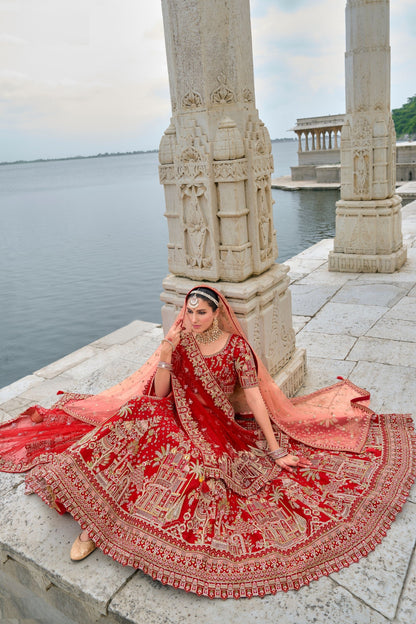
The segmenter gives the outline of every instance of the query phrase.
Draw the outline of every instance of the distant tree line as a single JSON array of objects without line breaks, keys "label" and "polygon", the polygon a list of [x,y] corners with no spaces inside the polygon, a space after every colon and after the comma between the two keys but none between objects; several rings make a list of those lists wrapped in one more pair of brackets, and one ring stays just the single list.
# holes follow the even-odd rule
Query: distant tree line
[{"label": "distant tree line", "polygon": [[397,138],[412,139],[416,138],[416,95],[412,97],[409,97],[406,103],[400,109],[393,109],[392,115],[395,126]]}]

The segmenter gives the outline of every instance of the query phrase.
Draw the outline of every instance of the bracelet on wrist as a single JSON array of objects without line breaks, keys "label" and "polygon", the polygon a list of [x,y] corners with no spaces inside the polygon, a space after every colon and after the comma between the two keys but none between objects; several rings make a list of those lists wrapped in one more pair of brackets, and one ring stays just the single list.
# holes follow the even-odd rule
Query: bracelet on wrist
[{"label": "bracelet on wrist", "polygon": [[168,339],[164,338],[165,339],[162,339],[161,343],[165,342],[171,346],[171,347],[173,351],[175,347],[174,346],[173,342]]},{"label": "bracelet on wrist", "polygon": [[269,457],[275,461],[280,459],[288,455],[288,451],[282,448],[278,448],[277,450],[271,451],[267,453],[268,457]]},{"label": "bracelet on wrist", "polygon": [[160,369],[165,369],[169,371],[172,371],[172,364],[163,361],[159,361],[157,365],[157,368]]}]

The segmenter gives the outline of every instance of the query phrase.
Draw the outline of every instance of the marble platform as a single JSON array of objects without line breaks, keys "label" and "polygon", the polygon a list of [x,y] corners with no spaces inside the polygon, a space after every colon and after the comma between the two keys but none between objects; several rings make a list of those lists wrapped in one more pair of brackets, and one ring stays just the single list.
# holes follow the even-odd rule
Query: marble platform
[{"label": "marble platform", "polygon": [[[0,474],[0,623],[5,624],[66,624],[99,622],[105,624],[221,624],[225,623],[334,624],[413,624],[416,611],[416,486],[383,542],[367,557],[352,566],[297,591],[248,600],[213,601],[164,586],[132,568],[123,567],[99,551],[77,564],[69,561],[69,548],[79,529],[70,516],[59,516],[34,496],[25,496],[22,475]],[[352,274],[327,272],[327,256],[334,242],[324,240],[289,260],[294,319],[298,346],[307,348],[307,374],[300,394],[334,383],[339,374],[368,389],[372,393],[371,407],[378,412],[414,412],[416,393],[416,205],[414,201],[403,208],[403,237],[408,249],[408,260],[399,272],[391,274]],[[159,343],[162,333],[160,325],[139,321],[134,322],[0,390],[0,418],[5,421],[36,401],[50,406],[58,390],[97,392],[117,382],[139,367]]]}]

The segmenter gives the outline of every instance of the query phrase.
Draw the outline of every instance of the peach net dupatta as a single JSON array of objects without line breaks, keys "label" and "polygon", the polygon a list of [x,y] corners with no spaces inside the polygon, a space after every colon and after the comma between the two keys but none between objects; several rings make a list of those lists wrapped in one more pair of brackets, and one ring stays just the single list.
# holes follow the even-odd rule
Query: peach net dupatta
[{"label": "peach net dupatta", "polygon": [[[293,399],[287,398],[273,380],[259,357],[253,352],[258,367],[259,387],[271,418],[279,428],[289,436],[312,447],[343,451],[361,452],[366,441],[371,418],[373,413],[368,407],[369,394],[345,380],[311,394]],[[119,384],[99,394],[85,399],[68,401],[63,408],[69,414],[89,424],[100,425],[113,415],[129,400],[144,393],[155,373],[160,351],[160,346],[141,368]],[[234,313],[222,294],[210,286],[202,285],[214,291],[220,297],[219,316],[219,326],[225,331],[246,337]],[[243,391],[237,391],[231,399],[236,412],[247,412]],[[174,326],[183,325],[185,331],[190,331],[185,315],[186,307],[185,302],[175,321]]]}]

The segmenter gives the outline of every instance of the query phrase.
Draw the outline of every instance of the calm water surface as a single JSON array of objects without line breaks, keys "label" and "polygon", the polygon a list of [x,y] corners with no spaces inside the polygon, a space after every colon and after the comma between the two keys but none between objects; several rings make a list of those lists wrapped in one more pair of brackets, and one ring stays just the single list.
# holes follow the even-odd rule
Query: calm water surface
[{"label": "calm water surface", "polygon": [[[159,185],[157,153],[126,156],[0,166],[0,346],[0,388],[136,319],[160,322],[160,301],[161,283],[167,272],[167,227],[164,212],[163,188]],[[336,191],[311,191],[289,192],[273,190],[275,223],[280,263],[320,240],[334,235]],[[288,175],[292,164],[296,164],[296,142],[273,144],[275,175]]]}]

